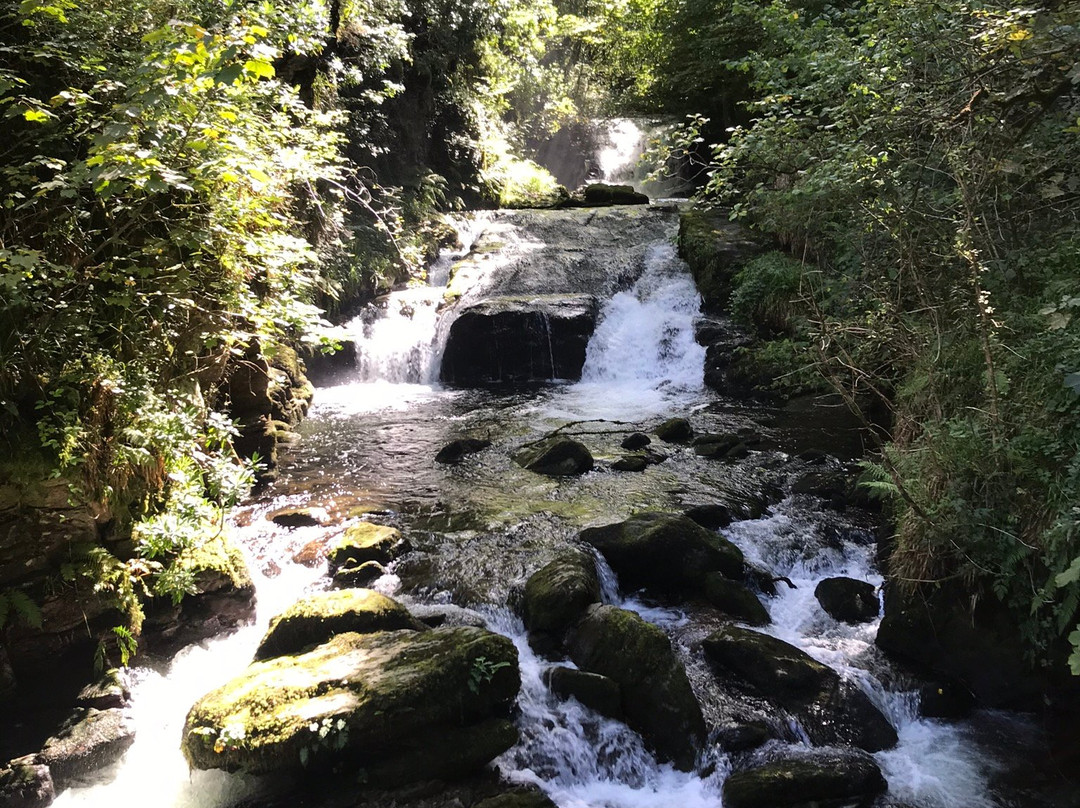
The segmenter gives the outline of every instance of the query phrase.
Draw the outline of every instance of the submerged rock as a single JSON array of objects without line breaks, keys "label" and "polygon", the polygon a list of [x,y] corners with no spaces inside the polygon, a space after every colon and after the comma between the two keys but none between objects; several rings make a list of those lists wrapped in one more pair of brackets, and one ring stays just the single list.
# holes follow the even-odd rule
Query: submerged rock
[{"label": "submerged rock", "polygon": [[732,579],[741,579],[744,569],[742,552],[733,544],[717,534],[707,530],[683,515],[660,513],[640,513],[623,522],[584,530],[580,535],[581,540],[599,549],[619,577],[620,583],[628,589],[647,588],[670,594],[685,595],[700,591],[709,572],[718,572]]},{"label": "submerged rock", "polygon": [[688,771],[693,767],[698,749],[704,740],[705,728],[703,717],[682,665],[664,632],[635,613],[612,606],[596,604],[590,607],[568,641],[571,659],[582,669],[608,677],[619,684],[622,697],[622,710],[629,725],[639,733],[661,759],[672,761],[677,768]]},{"label": "submerged rock", "polygon": [[256,661],[294,653],[326,642],[335,635],[348,632],[367,633],[405,629],[420,631],[428,630],[427,626],[412,616],[405,607],[388,597],[372,590],[356,588],[319,593],[299,600],[281,614],[273,618],[255,654]]},{"label": "submerged rock", "polygon": [[617,682],[607,676],[562,666],[549,668],[544,674],[544,681],[553,693],[564,698],[575,698],[584,705],[603,715],[616,719],[623,718],[621,688]]},{"label": "submerged rock", "polygon": [[658,438],[666,442],[673,443],[687,443],[693,438],[693,430],[688,420],[680,417],[676,417],[668,420],[660,424],[654,431]]},{"label": "submerged rock", "polygon": [[337,543],[329,549],[328,558],[331,576],[344,567],[357,567],[368,561],[374,561],[386,565],[410,549],[409,545],[398,530],[392,527],[365,522],[348,527]]},{"label": "submerged rock", "polygon": [[734,619],[755,626],[768,625],[771,621],[768,611],[755,594],[741,583],[729,579],[718,573],[711,573],[704,578],[703,595],[710,604]]},{"label": "submerged rock", "polygon": [[463,775],[486,762],[516,742],[516,730],[504,720],[520,688],[516,649],[510,640],[482,629],[464,627],[339,635],[308,653],[253,663],[243,674],[200,699],[189,712],[183,733],[182,750],[193,768],[263,773],[311,768],[318,770],[340,764],[361,767],[371,784]]},{"label": "submerged rock", "polygon": [[835,671],[794,646],[769,635],[736,626],[725,626],[702,641],[705,657],[719,677],[733,678],[733,683],[747,685],[799,718],[812,742],[819,745],[848,744],[873,752],[892,747],[897,743],[897,732],[863,692],[852,684],[842,681]]},{"label": "submerged rock", "polygon": [[725,808],[821,808],[825,806],[869,806],[888,786],[876,762],[868,755],[851,750],[847,751],[834,750],[773,760],[731,774],[723,784],[723,796]]},{"label": "submerged rock", "polygon": [[564,551],[528,579],[524,590],[523,611],[524,622],[530,632],[543,632],[554,636],[559,644],[565,633],[591,604],[599,602],[601,597],[601,589],[593,559],[586,553],[572,548]]},{"label": "submerged rock", "polygon": [[77,710],[56,735],[47,741],[37,759],[48,767],[57,790],[61,790],[85,782],[96,773],[117,761],[135,740],[135,730],[128,718],[121,709],[99,710],[91,708]]},{"label": "submerged rock", "polygon": [[825,578],[817,584],[814,594],[824,611],[836,620],[853,624],[869,622],[875,619],[879,614],[880,606],[875,587],[870,583],[846,577]]},{"label": "submerged rock", "polygon": [[556,436],[544,440],[536,444],[522,448],[514,457],[515,462],[527,470],[548,476],[571,476],[583,474],[591,470],[594,464],[593,457],[587,448],[579,442],[567,437]]},{"label": "submerged rock", "polygon": [[46,808],[55,801],[56,792],[49,767],[34,761],[34,755],[12,761],[0,771],[0,804],[6,808]]},{"label": "submerged rock", "polygon": [[435,462],[443,464],[451,464],[459,462],[465,456],[479,452],[493,444],[490,440],[465,438],[452,441],[441,448],[434,458]]}]

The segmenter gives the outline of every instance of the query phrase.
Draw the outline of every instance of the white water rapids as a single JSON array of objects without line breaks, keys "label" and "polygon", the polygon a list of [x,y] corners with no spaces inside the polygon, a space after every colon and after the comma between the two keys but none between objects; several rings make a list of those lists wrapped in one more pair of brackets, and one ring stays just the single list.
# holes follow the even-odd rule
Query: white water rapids
[{"label": "white water rapids", "polygon": [[[890,688],[889,668],[872,646],[878,624],[841,625],[823,613],[813,596],[817,580],[843,574],[880,584],[868,546],[847,540],[806,551],[806,539],[822,529],[814,514],[788,498],[762,518],[738,521],[723,531],[752,561],[792,580],[797,589],[784,588],[766,603],[774,622],[765,630],[798,646],[863,688],[899,731],[900,745],[875,756],[888,781],[890,798],[916,808],[990,808],[996,805],[987,788],[990,764],[963,723],[951,724],[918,718],[912,693]],[[137,803],[163,808],[225,808],[259,787],[257,782],[217,772],[190,774],[178,748],[185,713],[196,698],[243,670],[268,620],[316,582],[322,571],[303,568],[274,553],[282,529],[259,519],[236,535],[260,552],[252,563],[259,594],[258,624],[181,652],[164,672],[136,670],[133,713],[138,732],[136,743],[101,785],[64,792],[56,805],[109,808]],[[715,747],[704,752],[698,773],[683,773],[656,761],[633,731],[572,701],[558,701],[541,681],[547,663],[530,650],[520,621],[502,606],[480,609],[490,628],[513,638],[520,656],[522,683],[517,722],[523,739],[494,764],[509,782],[538,784],[561,808],[718,808],[731,760]],[[697,412],[715,398],[702,385],[704,350],[693,340],[699,300],[687,270],[668,242],[651,244],[637,281],[604,303],[579,382],[545,391],[517,407],[511,417],[554,423],[592,418],[639,422],[673,412]],[[464,415],[434,416],[428,413],[458,395],[435,385],[439,352],[438,306],[447,277],[440,271],[429,286],[392,293],[382,304],[384,316],[353,323],[361,361],[356,380],[320,391],[307,429],[368,413],[376,414],[374,441],[385,441],[394,454],[393,437],[380,437],[377,430],[405,418],[404,430],[423,431],[440,418],[452,423]],[[680,654],[690,663],[695,652],[677,639],[693,624],[693,616],[680,609],[658,608],[619,594],[610,571],[605,568],[607,600],[635,610],[672,633]],[[692,469],[699,460],[688,450],[670,463]],[[270,560],[281,572],[271,578],[258,573]],[[398,579],[388,575],[378,587],[392,593]],[[659,484],[675,488],[685,483],[663,475]],[[300,528],[317,538],[322,528]]]}]

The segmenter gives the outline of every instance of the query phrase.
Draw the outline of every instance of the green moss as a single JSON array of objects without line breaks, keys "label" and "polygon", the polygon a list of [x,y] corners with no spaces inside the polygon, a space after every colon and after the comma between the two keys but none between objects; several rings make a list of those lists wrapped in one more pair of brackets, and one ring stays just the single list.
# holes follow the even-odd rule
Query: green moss
[{"label": "green moss", "polygon": [[404,550],[404,541],[400,532],[392,527],[366,522],[362,522],[348,528],[333,546],[329,549],[328,558],[332,573],[344,566],[357,566],[368,561],[375,561],[386,565]]},{"label": "green moss", "polygon": [[193,574],[197,585],[202,592],[221,588],[226,582],[236,589],[245,589],[253,586],[249,571],[243,554],[226,533],[220,532],[203,542],[182,551],[173,565],[179,570]]},{"label": "green moss", "polygon": [[740,268],[762,248],[742,226],[729,222],[726,211],[692,210],[681,214],[678,240],[679,254],[689,265],[706,310],[720,310],[726,308],[732,291],[733,278]]}]

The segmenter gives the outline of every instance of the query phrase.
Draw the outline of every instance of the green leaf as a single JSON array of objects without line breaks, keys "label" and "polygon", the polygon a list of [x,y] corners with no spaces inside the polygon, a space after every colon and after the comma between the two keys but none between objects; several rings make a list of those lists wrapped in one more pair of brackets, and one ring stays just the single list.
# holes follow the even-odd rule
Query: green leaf
[{"label": "green leaf", "polygon": [[23,114],[24,119],[33,123],[40,123],[47,122],[52,116],[48,113],[42,110],[32,109],[26,109]]},{"label": "green leaf", "polygon": [[1076,557],[1068,569],[1056,576],[1055,582],[1058,587],[1064,587],[1080,581],[1080,557]]},{"label": "green leaf", "polygon": [[243,69],[248,73],[260,78],[265,78],[269,79],[275,77],[275,70],[270,62],[263,60],[252,59],[245,62]]},{"label": "green leaf", "polygon": [[243,76],[246,66],[242,66],[238,64],[233,64],[225,67],[218,71],[215,75],[215,81],[219,84],[233,85]]}]

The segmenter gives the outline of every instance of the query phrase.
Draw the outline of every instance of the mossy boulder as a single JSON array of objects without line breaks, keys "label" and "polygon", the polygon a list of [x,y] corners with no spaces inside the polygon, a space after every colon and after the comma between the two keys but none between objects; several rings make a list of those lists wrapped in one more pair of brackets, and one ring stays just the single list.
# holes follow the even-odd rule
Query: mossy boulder
[{"label": "mossy boulder", "polygon": [[522,790],[509,792],[485,799],[475,804],[472,808],[556,808],[555,803],[540,790]]},{"label": "mossy boulder", "polygon": [[734,619],[754,626],[768,625],[771,621],[768,611],[755,594],[743,584],[729,579],[717,573],[711,573],[705,577],[702,591],[705,599],[713,606]]},{"label": "mossy boulder", "polygon": [[346,589],[367,587],[388,572],[386,568],[377,561],[368,561],[355,566],[351,564],[338,568],[332,576],[332,585],[337,588]]},{"label": "mossy boulder", "polygon": [[0,768],[0,804],[6,808],[45,808],[54,802],[56,794],[49,767],[35,761],[33,755],[10,762],[6,767]]},{"label": "mossy boulder", "polygon": [[642,472],[650,465],[647,457],[643,454],[628,454],[621,457],[611,464],[611,469],[617,471],[638,472]]},{"label": "mossy boulder", "polygon": [[585,706],[603,715],[616,719],[623,719],[621,688],[617,682],[606,676],[563,666],[556,666],[544,671],[544,681],[552,692],[563,698],[575,698]]},{"label": "mossy boulder", "polygon": [[126,707],[131,698],[125,669],[110,669],[102,674],[96,681],[89,684],[80,691],[77,698],[77,705],[81,707],[94,708],[100,710]]},{"label": "mossy boulder", "polygon": [[330,548],[327,557],[331,576],[344,567],[357,567],[369,561],[374,561],[386,565],[409,550],[409,545],[397,528],[366,522],[361,522],[346,529],[342,535]]},{"label": "mossy boulder", "polygon": [[580,535],[581,540],[597,548],[604,556],[619,577],[621,585],[630,590],[644,588],[675,595],[686,595],[700,592],[707,574],[716,572],[733,579],[741,579],[744,569],[743,555],[735,545],[680,514],[654,513],[640,513],[623,522],[584,530]]},{"label": "mossy boulder", "polygon": [[693,437],[693,429],[688,420],[681,417],[674,417],[663,422],[654,429],[654,433],[660,439],[669,443],[689,443]]},{"label": "mossy boulder", "polygon": [[584,187],[577,203],[587,207],[598,206],[625,205],[643,205],[649,203],[649,197],[635,190],[632,185],[599,183],[592,183]]},{"label": "mossy boulder", "polygon": [[[504,721],[520,687],[516,648],[510,640],[481,628],[461,627],[424,631],[390,631],[371,634],[343,633],[304,654],[254,662],[243,674],[200,699],[188,714],[181,742],[184,754],[193,768],[261,773],[351,765],[376,773],[382,765],[391,773],[405,770],[404,761],[414,760],[409,779],[423,780],[448,774],[444,766],[435,766],[440,755],[453,757],[456,768],[449,774],[464,775],[516,742]],[[459,747],[439,749],[450,732],[455,732]]]},{"label": "mossy boulder", "polygon": [[548,476],[570,476],[579,475],[592,470],[594,463],[593,457],[587,448],[579,442],[567,437],[555,436],[520,450],[514,457],[515,462],[527,470]]},{"label": "mossy boulder", "polygon": [[875,587],[870,583],[846,577],[825,578],[816,585],[814,594],[824,611],[836,620],[853,624],[870,622],[879,615],[880,605]]},{"label": "mossy boulder", "polygon": [[429,628],[412,616],[406,608],[389,597],[368,589],[341,589],[317,594],[299,600],[281,614],[273,618],[255,654],[256,661],[294,653],[324,643],[335,635],[348,632],[369,633],[380,631],[407,630],[423,631]]},{"label": "mossy boulder", "polygon": [[560,640],[567,630],[591,604],[599,602],[601,597],[601,588],[594,561],[587,553],[574,549],[568,549],[531,576],[524,587],[523,616],[526,627],[532,632],[541,632],[556,636]]},{"label": "mossy boulder", "polygon": [[634,432],[623,439],[620,444],[621,448],[631,451],[636,451],[642,449],[650,444],[651,440],[646,434],[639,432]]},{"label": "mossy boulder", "polygon": [[842,680],[835,671],[794,646],[770,635],[733,625],[720,628],[702,642],[706,659],[720,678],[735,686],[747,687],[797,717],[813,743],[820,745],[847,744],[873,752],[893,747],[897,741],[896,731],[884,716],[856,686]]},{"label": "mossy boulder", "polygon": [[681,770],[691,770],[705,735],[704,720],[682,664],[673,650],[665,633],[633,612],[608,605],[597,604],[590,607],[568,640],[571,659],[582,669],[608,677],[618,683],[622,697],[622,710],[628,724],[639,733],[661,759],[671,761]]},{"label": "mossy boulder", "polygon": [[837,750],[803,755],[764,763],[731,774],[723,784],[723,796],[725,808],[825,808],[829,806],[870,806],[887,789],[887,783],[872,757],[858,752]]}]

